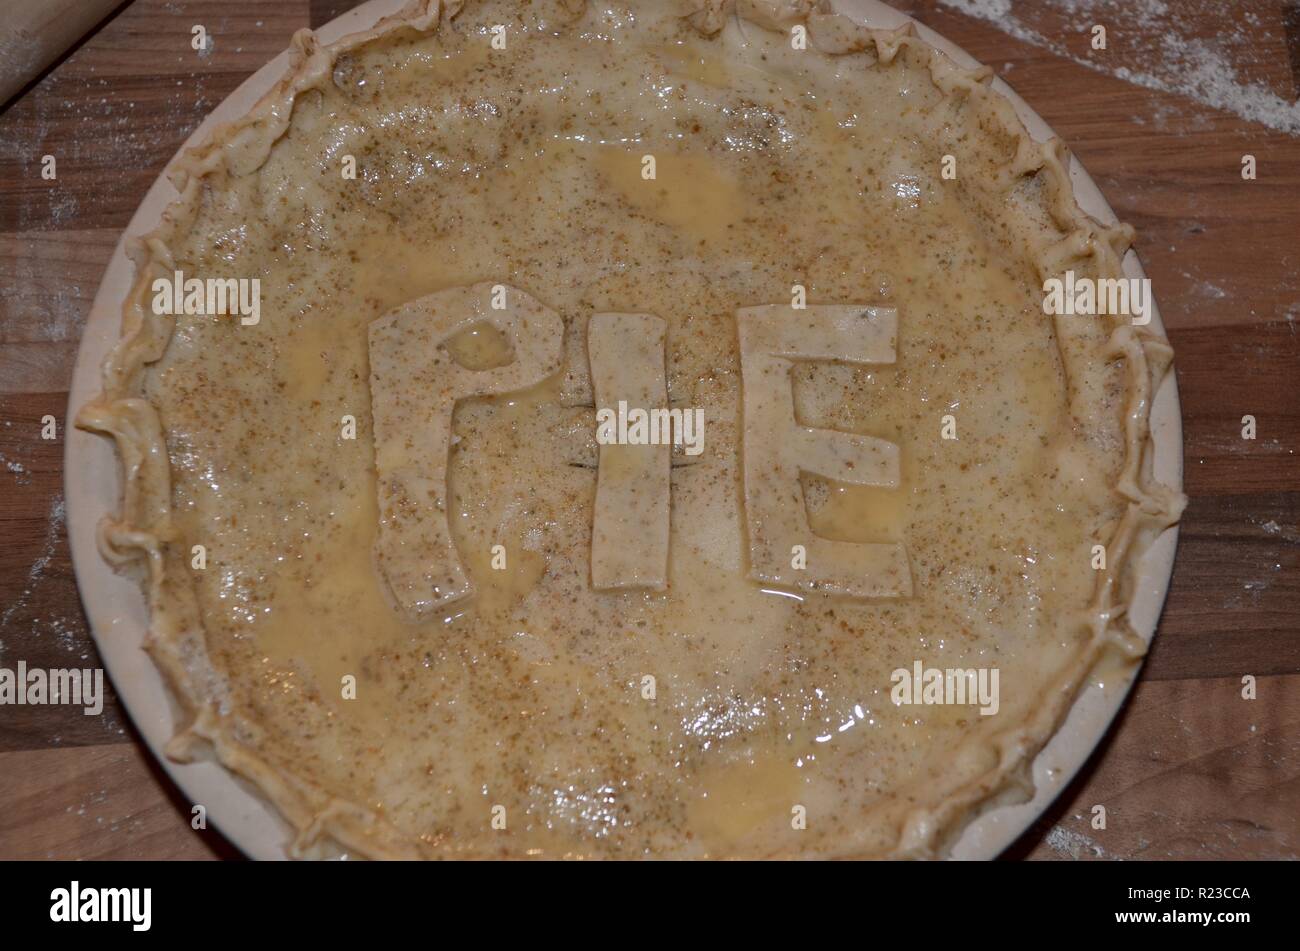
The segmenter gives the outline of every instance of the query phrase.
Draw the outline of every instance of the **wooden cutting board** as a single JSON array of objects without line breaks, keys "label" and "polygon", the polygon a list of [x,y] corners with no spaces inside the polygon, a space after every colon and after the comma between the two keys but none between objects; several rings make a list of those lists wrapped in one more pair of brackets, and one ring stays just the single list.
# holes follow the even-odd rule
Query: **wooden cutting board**
[{"label": "wooden cutting board", "polygon": [[[984,20],[985,0],[897,4],[995,68],[1069,142],[1121,216],[1139,229],[1139,248],[1176,351],[1185,430],[1187,509],[1172,588],[1153,650],[1128,705],[1082,774],[1008,856],[1039,858],[1294,858],[1300,849],[1300,341],[1300,123],[1300,3],[1253,0],[1224,15],[1216,5],[1132,4],[1133,12],[1092,24],[1065,1],[1014,4],[1013,20]],[[201,119],[241,81],[284,48],[295,29],[325,23],[354,4],[300,0],[137,0],[129,3],[0,116],[0,666],[95,666],[98,662],[80,607],[64,533],[61,460],[66,394],[81,329],[109,255],[144,193]],[[217,833],[190,830],[189,809],[138,741],[121,709],[111,697],[102,716],[89,718],[70,707],[0,707],[0,858],[230,857],[237,854]],[[198,52],[190,44],[193,25],[204,25],[214,45]],[[42,440],[41,420],[56,417],[60,439]],[[1242,416],[1256,416],[1258,438],[1241,439]],[[56,156],[58,179],[40,177],[44,155]],[[1106,27],[1107,49],[1092,50],[1093,25]],[[1257,700],[1242,699],[1242,677],[1256,677]],[[1107,829],[1090,825],[1095,804],[1107,807]],[[1245,154],[1256,157],[1257,179],[1241,179]]]}]

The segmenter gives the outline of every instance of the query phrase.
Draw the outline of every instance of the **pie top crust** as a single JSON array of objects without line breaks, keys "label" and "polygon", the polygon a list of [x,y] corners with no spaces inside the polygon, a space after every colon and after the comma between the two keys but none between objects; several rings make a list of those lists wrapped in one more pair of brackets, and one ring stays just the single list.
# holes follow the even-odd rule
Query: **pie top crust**
[{"label": "pie top crust", "polygon": [[[1102,657],[1136,662],[1146,648],[1124,619],[1140,554],[1182,512],[1182,495],[1153,481],[1149,406],[1173,356],[1165,339],[1123,317],[1043,317],[1041,282],[1064,272],[1117,278],[1133,231],[1096,222],[1076,206],[1064,144],[1034,142],[984,69],[964,70],[913,33],[868,29],[814,2],[761,0],[610,5],[422,2],[328,47],[301,30],[285,78],[245,116],[178,158],[170,174],[180,194],[155,231],[130,244],[137,275],[99,397],[79,411],[78,425],[114,436],[124,471],[122,509],[100,525],[103,556],[142,580],[152,618],[145,644],[184,709],[168,754],[183,761],[207,752],[257,786],[296,831],[290,854],[306,856],[941,856],[981,809],[1032,795],[1031,764]],[[708,435],[702,456],[671,455],[671,532],[658,515],[668,498],[625,492],[629,519],[593,539],[592,500],[618,488],[619,457],[593,441],[594,408],[621,386],[653,397],[656,383],[609,371],[636,348],[663,353],[669,404],[704,408]],[[741,353],[776,354],[798,314],[788,306],[794,283],[817,305],[850,305],[877,323],[865,342],[881,359],[797,359],[785,368],[794,405],[745,374]],[[802,522],[745,518],[770,498],[769,474],[781,473],[820,540],[869,554],[868,567],[810,591],[776,563]],[[152,282],[175,273],[261,278],[261,323],[154,314]],[[1001,669],[999,714],[890,703],[890,672],[914,665]],[[849,435],[856,448],[895,444],[876,489],[805,477],[817,440],[785,446],[759,419]],[[527,301],[525,353],[437,309],[473,305],[498,285]],[[457,404],[449,432],[440,431],[423,397],[445,380],[536,370]],[[430,595],[412,552],[425,562],[458,553],[461,570]],[[444,503],[404,523],[398,511],[415,484]],[[651,189],[640,173],[647,153],[658,163]],[[942,416],[955,418],[957,439],[939,438]],[[356,157],[356,179],[338,174],[343,155]],[[806,28],[807,50],[792,49],[791,28]],[[955,157],[957,179],[940,176],[942,156]],[[789,345],[815,349],[818,326]],[[505,25],[506,49],[489,45],[496,24]],[[207,567],[192,568],[193,545],[205,546]],[[499,543],[510,568],[488,564]]]}]

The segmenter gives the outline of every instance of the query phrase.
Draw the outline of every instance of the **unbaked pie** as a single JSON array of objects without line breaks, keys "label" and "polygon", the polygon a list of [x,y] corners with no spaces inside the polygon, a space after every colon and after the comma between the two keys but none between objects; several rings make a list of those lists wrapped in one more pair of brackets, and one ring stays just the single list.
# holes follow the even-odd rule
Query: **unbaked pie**
[{"label": "unbaked pie", "polygon": [[[1043,282],[1067,271],[1081,280],[1117,278],[1132,231],[1094,221],[1076,207],[1063,144],[1033,142],[985,69],[964,70],[906,30],[883,33],[803,1],[423,3],[329,47],[298,33],[287,77],[249,113],[176,162],[178,201],[133,251],[138,271],[101,397],[81,410],[79,424],[115,436],[124,469],[124,504],[100,529],[104,556],[141,576],[153,618],[147,646],[185,711],[169,754],[184,759],[206,752],[255,785],[293,827],[292,855],[626,857],[937,856],[981,809],[1031,792],[1030,765],[1103,655],[1137,659],[1144,647],[1124,621],[1137,556],[1180,513],[1182,497],[1151,479],[1150,400],[1172,357],[1166,342],[1127,316],[1045,316]],[[212,295],[257,280],[256,320],[201,306]]]}]

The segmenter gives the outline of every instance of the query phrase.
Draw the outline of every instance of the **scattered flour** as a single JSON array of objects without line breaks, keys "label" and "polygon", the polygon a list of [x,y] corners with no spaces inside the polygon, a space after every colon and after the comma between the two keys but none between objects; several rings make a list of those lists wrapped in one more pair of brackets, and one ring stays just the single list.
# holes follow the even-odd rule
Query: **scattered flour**
[{"label": "scattered flour", "polygon": [[17,484],[22,485],[30,484],[30,479],[29,470],[21,463],[17,461],[0,454],[0,465],[3,465],[6,470],[15,476]]},{"label": "scattered flour", "polygon": [[[81,332],[87,306],[83,298],[84,289],[80,282],[72,279],[48,280],[49,260],[49,235],[43,231],[32,234],[13,236],[17,247],[7,263],[11,277],[11,288],[8,295],[0,301],[0,334],[14,340],[68,343],[77,341]],[[18,472],[9,464],[10,471]],[[0,464],[6,461],[0,455]]]},{"label": "scattered flour", "polygon": [[1052,828],[1045,838],[1046,844],[1061,856],[1077,860],[1086,856],[1094,858],[1108,858],[1109,856],[1096,841],[1085,835],[1058,825]]},{"label": "scattered flour", "polygon": [[[28,571],[26,586],[20,595],[0,614],[0,631],[7,627],[20,610],[27,606],[32,594],[52,560],[66,523],[66,509],[62,495],[56,495],[52,500],[47,522],[46,536],[40,552]],[[76,642],[75,634],[62,622],[55,622],[54,629],[65,649]],[[4,645],[0,641],[0,654],[4,653]]]},{"label": "scattered flour", "polygon": [[1037,21],[1039,8],[1068,19],[1066,30],[1085,35],[1095,23],[1142,32],[1149,45],[1137,52],[1148,61],[1142,68],[1116,63],[1121,54],[1115,49],[1104,55],[1080,56],[1017,15],[1011,0],[938,0],[942,5],[995,25],[1003,33],[1084,66],[1144,88],[1182,96],[1292,135],[1300,135],[1300,102],[1290,102],[1260,83],[1242,81],[1232,51],[1254,49],[1253,36],[1261,27],[1258,16],[1242,16],[1218,4],[1204,8],[1225,26],[1212,40],[1187,35],[1185,25],[1189,18],[1185,9],[1172,8],[1161,0],[1131,0],[1122,4],[1109,0],[1044,0],[1031,15]]}]

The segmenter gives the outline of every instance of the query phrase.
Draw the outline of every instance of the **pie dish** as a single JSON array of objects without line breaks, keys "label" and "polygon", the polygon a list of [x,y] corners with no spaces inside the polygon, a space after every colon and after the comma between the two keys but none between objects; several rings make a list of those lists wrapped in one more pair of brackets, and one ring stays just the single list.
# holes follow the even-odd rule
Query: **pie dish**
[{"label": "pie dish", "polygon": [[[113,436],[123,464],[122,505],[98,533],[103,556],[144,583],[151,613],[147,647],[181,706],[169,757],[208,756],[253,784],[293,828],[291,854],[384,857],[926,857],[945,855],[984,810],[1035,795],[1030,767],[1098,666],[1131,670],[1146,646],[1127,619],[1142,553],[1180,514],[1182,496],[1154,478],[1150,409],[1173,356],[1157,329],[1119,317],[1044,317],[1042,281],[1065,272],[1118,278],[1133,233],[1079,210],[1063,144],[1035,141],[986,70],[960,66],[907,28],[880,31],[812,3],[589,4],[418,4],[330,46],[299,33],[287,75],[257,106],[174,164],[178,200],[133,251],[137,274],[99,396],[79,409],[78,424]],[[704,452],[596,445],[595,416],[622,392],[704,413]],[[259,320],[156,314],[154,283],[176,273],[261,282]],[[920,668],[997,670],[1001,691],[991,716],[968,705],[896,703],[892,673]]]}]

